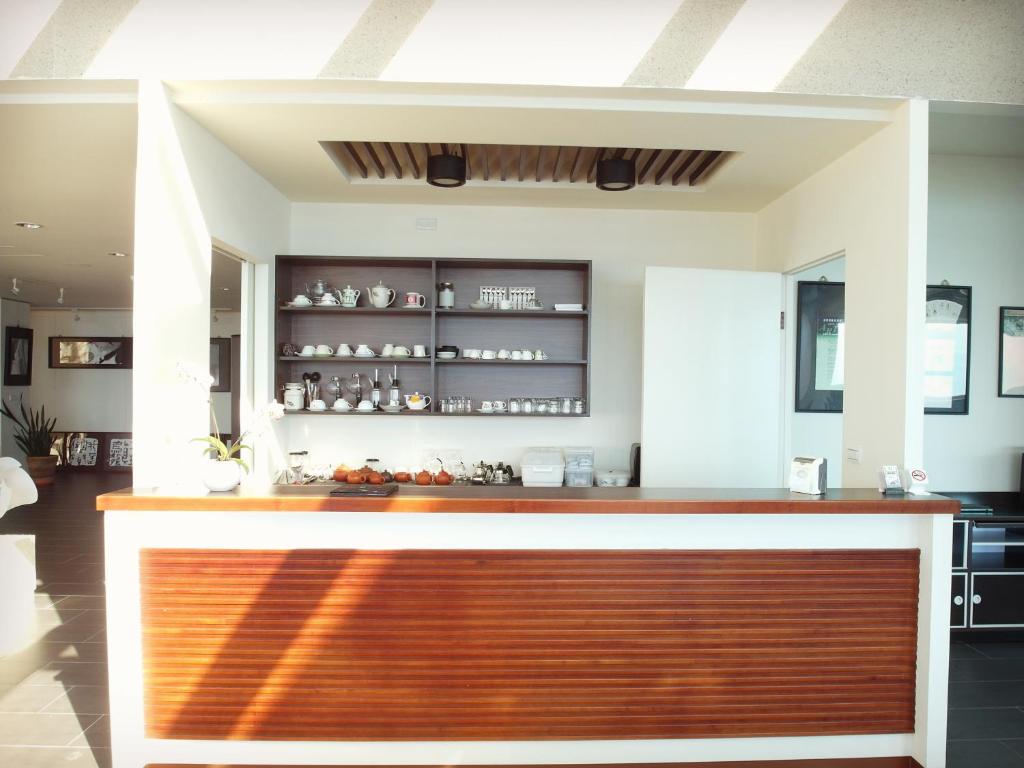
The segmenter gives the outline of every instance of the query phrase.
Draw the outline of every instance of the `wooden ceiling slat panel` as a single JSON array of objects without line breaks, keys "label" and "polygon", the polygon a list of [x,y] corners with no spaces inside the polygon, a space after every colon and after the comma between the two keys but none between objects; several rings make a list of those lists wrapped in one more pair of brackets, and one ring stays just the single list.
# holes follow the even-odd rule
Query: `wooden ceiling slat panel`
[{"label": "wooden ceiling slat panel", "polygon": [[592,183],[594,181],[597,164],[605,148],[595,148],[586,178],[588,183]]},{"label": "wooden ceiling slat panel", "polygon": [[723,153],[720,151],[709,151],[706,156],[696,168],[689,178],[689,186],[694,186],[699,182],[701,178],[720,157]]},{"label": "wooden ceiling slat panel", "polygon": [[360,157],[352,143],[345,140],[342,144],[352,161],[358,169],[361,176],[365,180],[368,176],[368,170],[365,164]]},{"label": "wooden ceiling slat panel", "polygon": [[668,158],[661,166],[655,175],[654,182],[655,185],[660,185],[662,180],[683,150],[676,149],[671,151]]},{"label": "wooden ceiling slat panel", "polygon": [[381,161],[373,147],[371,142],[363,142],[363,148],[367,155],[368,155],[374,166],[380,179],[385,179],[385,173],[383,165]]},{"label": "wooden ceiling slat panel", "polygon": [[687,170],[701,154],[701,150],[690,150],[687,155],[678,166],[671,178],[672,186],[676,186],[684,174]]},{"label": "wooden ceiling slat panel", "polygon": [[637,165],[637,185],[658,186],[668,178],[673,186],[681,186],[685,180],[690,187],[703,183],[731,153],[719,150],[527,145],[345,141],[326,141],[321,144],[349,176],[368,179],[372,170],[379,179],[405,179],[407,175],[417,180],[424,176],[428,158],[437,153],[461,154],[465,159],[467,181],[475,177],[485,181],[496,180],[524,183],[556,182],[565,178],[570,185],[582,180],[591,183],[595,180],[597,163],[604,157],[627,158]]},{"label": "wooden ceiling slat panel", "polygon": [[398,158],[392,142],[384,142],[383,146],[386,155],[390,163],[394,170],[394,174],[397,179],[402,179],[404,174],[404,169]]},{"label": "wooden ceiling slat panel", "polygon": [[645,162],[638,176],[637,183],[640,185],[644,184],[648,173],[664,150],[659,149],[651,150],[651,154]]},{"label": "wooden ceiling slat panel", "polygon": [[407,142],[403,142],[404,151],[414,178],[418,180],[420,177],[420,173],[419,166],[414,155],[411,145]]},{"label": "wooden ceiling slat panel", "polygon": [[576,147],[576,151],[572,163],[569,173],[569,183],[575,183],[576,179],[576,174],[580,159],[584,151],[582,147]]},{"label": "wooden ceiling slat panel", "polygon": [[559,146],[555,148],[556,150],[551,173],[551,181],[557,184],[558,180],[559,164],[562,155],[563,147]]}]

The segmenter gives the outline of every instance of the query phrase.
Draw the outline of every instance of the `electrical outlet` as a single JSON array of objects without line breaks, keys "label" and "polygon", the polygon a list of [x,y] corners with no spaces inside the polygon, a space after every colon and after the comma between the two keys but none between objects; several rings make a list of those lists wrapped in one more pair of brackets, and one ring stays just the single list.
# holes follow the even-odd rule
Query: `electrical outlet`
[{"label": "electrical outlet", "polygon": [[860,448],[846,448],[846,457],[848,462],[858,464],[862,463],[863,455],[863,450]]}]

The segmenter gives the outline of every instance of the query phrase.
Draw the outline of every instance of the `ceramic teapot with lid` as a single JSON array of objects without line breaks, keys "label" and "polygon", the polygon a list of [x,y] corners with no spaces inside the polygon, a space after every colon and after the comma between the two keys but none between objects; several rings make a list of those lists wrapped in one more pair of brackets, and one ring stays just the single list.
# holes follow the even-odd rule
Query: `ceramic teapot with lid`
[{"label": "ceramic teapot with lid", "polygon": [[367,296],[370,302],[374,307],[383,308],[390,306],[393,302],[396,296],[396,291],[384,285],[382,281],[378,281],[378,285],[367,288]]},{"label": "ceramic teapot with lid", "polygon": [[356,306],[361,293],[358,289],[353,289],[350,285],[346,285],[344,289],[340,289],[335,292],[339,300],[343,307],[351,308]]}]

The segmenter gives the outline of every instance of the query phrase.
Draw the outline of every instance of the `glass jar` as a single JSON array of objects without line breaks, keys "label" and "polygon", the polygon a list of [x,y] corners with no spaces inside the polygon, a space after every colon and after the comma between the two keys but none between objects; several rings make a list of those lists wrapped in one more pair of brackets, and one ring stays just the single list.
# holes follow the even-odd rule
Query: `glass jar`
[{"label": "glass jar", "polygon": [[454,287],[452,283],[448,282],[442,282],[438,284],[438,296],[437,307],[444,309],[449,309],[454,308],[455,300]]},{"label": "glass jar", "polygon": [[296,451],[288,453],[288,466],[287,479],[289,483],[296,484],[300,484],[304,482],[305,476],[305,466],[308,454],[308,451]]},{"label": "glass jar", "polygon": [[572,413],[573,405],[573,400],[569,397],[563,397],[559,399],[559,412],[563,415],[568,415]]},{"label": "glass jar", "polygon": [[288,383],[284,386],[283,397],[283,403],[285,410],[292,411],[297,411],[302,410],[304,403],[304,385],[300,381],[299,383]]}]

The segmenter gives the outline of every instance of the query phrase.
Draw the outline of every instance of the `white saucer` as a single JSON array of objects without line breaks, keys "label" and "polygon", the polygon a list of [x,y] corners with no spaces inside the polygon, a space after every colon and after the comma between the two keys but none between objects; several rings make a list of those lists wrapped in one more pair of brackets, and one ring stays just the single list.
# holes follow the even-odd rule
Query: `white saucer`
[{"label": "white saucer", "polygon": [[333,356],[338,358],[342,358],[343,359],[353,357],[353,355],[351,354],[339,354],[335,353]]},{"label": "white saucer", "polygon": [[308,408],[307,410],[311,412],[324,412],[328,410],[327,408]]},{"label": "white saucer", "polygon": [[314,306],[312,303],[308,304],[298,304],[291,302],[287,302],[286,305],[287,307],[296,308],[306,308]]},{"label": "white saucer", "polygon": [[397,406],[385,405],[381,405],[382,410],[388,413],[398,413],[406,408],[402,405]]},{"label": "white saucer", "polygon": [[340,307],[341,305],[335,302],[318,302],[313,306],[324,307]]},{"label": "white saucer", "polygon": [[313,357],[322,358],[326,358],[332,357],[336,356],[332,353],[314,353]]},{"label": "white saucer", "polygon": [[488,409],[480,408],[476,411],[479,413],[488,414],[496,413],[497,412],[492,409]]},{"label": "white saucer", "polygon": [[404,305],[403,303],[403,308],[420,309],[425,309],[425,307],[422,307],[417,304],[415,305]]},{"label": "white saucer", "polygon": [[375,353],[372,352],[368,354],[363,354],[355,353],[351,356],[361,358],[371,358],[376,357]]},{"label": "white saucer", "polygon": [[309,354],[297,353],[296,356],[299,357],[307,358],[311,358],[315,356],[315,354]]},{"label": "white saucer", "polygon": [[452,352],[440,352],[436,354],[438,359],[444,359],[448,360],[456,358],[456,353]]},{"label": "white saucer", "polygon": [[409,354],[402,354],[394,353],[390,356],[393,358],[400,359],[406,359],[411,357],[411,355]]}]

